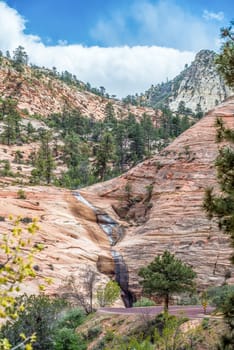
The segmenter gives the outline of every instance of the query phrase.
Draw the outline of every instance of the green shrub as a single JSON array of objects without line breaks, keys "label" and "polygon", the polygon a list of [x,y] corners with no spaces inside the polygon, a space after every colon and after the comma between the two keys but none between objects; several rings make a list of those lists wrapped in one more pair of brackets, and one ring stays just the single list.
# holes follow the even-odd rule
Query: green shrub
[{"label": "green shrub", "polygon": [[97,346],[94,346],[92,350],[102,350],[106,349],[106,343],[104,338],[103,338],[95,345]]},{"label": "green shrub", "polygon": [[87,346],[84,340],[76,333],[72,329],[68,328],[62,328],[57,331],[55,335],[54,348],[54,350],[86,350]]},{"label": "green shrub", "polygon": [[198,295],[196,294],[192,294],[194,295],[185,295],[180,298],[177,303],[179,305],[196,305],[200,304],[200,300]]},{"label": "green shrub", "polygon": [[133,337],[134,338],[126,339],[115,339],[113,346],[112,345],[111,349],[116,350],[154,350],[155,348],[155,347],[151,342],[149,338],[143,340],[143,339],[140,340]]},{"label": "green shrub", "polygon": [[217,287],[213,287],[208,289],[207,292],[207,296],[209,303],[210,303],[215,306],[219,309],[222,309],[222,307],[225,303],[225,302],[232,293],[234,293],[234,285],[222,285],[224,286]]},{"label": "green shrub", "polygon": [[96,326],[88,329],[88,333],[87,336],[88,340],[92,340],[98,337],[98,335],[100,335],[102,331],[101,327],[100,326]]},{"label": "green shrub", "polygon": [[141,307],[154,306],[156,305],[154,301],[150,300],[151,299],[144,297],[142,297],[132,305],[135,307]]},{"label": "green shrub", "polygon": [[0,339],[7,338],[13,347],[22,342],[22,339],[19,334],[24,333],[27,338],[34,333],[36,333],[36,341],[33,345],[33,350],[47,350],[52,349],[53,342],[53,338],[52,338],[56,328],[56,320],[63,309],[64,309],[65,305],[64,301],[60,299],[53,299],[43,295],[36,296],[34,295],[28,296],[24,295],[16,299],[16,307],[23,304],[25,309],[19,312],[18,318],[15,322],[7,321],[1,328],[0,335]]},{"label": "green shrub", "polygon": [[202,322],[202,327],[204,330],[209,328],[209,317],[208,319],[207,317],[203,319]]},{"label": "green shrub", "polygon": [[24,217],[20,219],[21,222],[25,224],[28,224],[33,222],[33,219],[29,217]]},{"label": "green shrub", "polygon": [[83,310],[76,308],[77,309],[70,310],[59,320],[58,324],[58,328],[63,328],[74,329],[76,328],[84,322],[85,318],[85,316]]},{"label": "green shrub", "polygon": [[113,340],[115,335],[113,331],[109,330],[107,330],[107,331],[104,338],[105,340],[105,341],[109,342]]},{"label": "green shrub", "polygon": [[19,189],[17,193],[17,198],[20,199],[26,199],[27,197],[25,191],[23,189]]},{"label": "green shrub", "polygon": [[103,307],[108,305],[109,306],[111,305],[117,300],[120,295],[120,288],[117,282],[115,281],[108,281],[104,288],[100,286],[97,290],[97,300],[100,306]]}]

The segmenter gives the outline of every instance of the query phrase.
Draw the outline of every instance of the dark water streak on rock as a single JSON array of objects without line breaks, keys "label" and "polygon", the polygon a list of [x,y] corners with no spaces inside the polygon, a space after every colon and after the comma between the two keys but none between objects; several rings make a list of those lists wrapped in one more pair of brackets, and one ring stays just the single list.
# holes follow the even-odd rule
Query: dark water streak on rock
[{"label": "dark water streak on rock", "polygon": [[[107,214],[101,211],[90,203],[84,198],[80,194],[79,192],[75,192],[74,194],[77,199],[84,204],[94,211],[96,218],[98,224],[108,237],[111,247],[115,246],[118,242],[124,235],[124,228],[120,225],[112,218]],[[121,289],[121,297],[124,303],[125,307],[132,307],[134,300],[135,302],[135,297],[128,288],[129,286],[129,277],[128,268],[124,261],[123,257],[120,253],[113,249],[111,249],[111,254],[113,258],[114,262],[115,270],[115,280],[119,285]]]}]

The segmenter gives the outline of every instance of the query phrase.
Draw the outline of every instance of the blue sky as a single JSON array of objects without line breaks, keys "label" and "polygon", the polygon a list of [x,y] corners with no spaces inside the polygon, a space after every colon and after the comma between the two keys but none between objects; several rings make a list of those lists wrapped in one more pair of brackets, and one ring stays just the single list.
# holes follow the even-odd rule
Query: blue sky
[{"label": "blue sky", "polygon": [[55,66],[60,70],[66,69],[77,75],[79,79],[90,82],[94,86],[104,85],[109,92],[119,96],[137,92],[142,92],[151,85],[173,77],[180,72],[185,63],[190,63],[196,53],[201,49],[211,49],[218,50],[220,46],[219,31],[221,26],[227,26],[234,15],[234,2],[230,0],[139,0],[50,0],[31,1],[27,0],[0,0],[0,50],[12,50],[20,44],[24,46],[29,54],[31,62],[51,67]]}]

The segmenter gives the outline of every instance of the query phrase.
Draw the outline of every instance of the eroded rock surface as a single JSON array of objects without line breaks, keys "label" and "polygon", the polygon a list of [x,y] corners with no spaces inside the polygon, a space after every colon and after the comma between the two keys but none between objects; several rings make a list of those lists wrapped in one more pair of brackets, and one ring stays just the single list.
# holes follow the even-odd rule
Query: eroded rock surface
[{"label": "eroded rock surface", "polygon": [[[44,248],[41,252],[36,254],[34,265],[35,265],[39,279],[28,281],[23,287],[23,291],[36,292],[38,283],[42,282],[42,277],[51,277],[53,280],[53,284],[47,288],[47,293],[57,294],[60,287],[70,275],[74,275],[78,284],[82,285],[82,279],[87,267],[93,270],[97,273],[96,283],[99,285],[107,281],[109,276],[114,274],[114,269],[113,260],[110,252],[108,239],[96,222],[96,218],[92,211],[76,199],[70,191],[58,189],[51,187],[32,187],[24,188],[26,199],[19,199],[17,194],[19,187],[8,186],[0,190],[0,216],[6,220],[0,222],[0,239],[2,234],[12,227],[8,219],[9,213],[15,217],[20,216],[24,220],[38,218],[38,222],[40,229],[33,238],[35,244],[43,244]],[[101,274],[97,269],[97,262],[102,261]]]}]

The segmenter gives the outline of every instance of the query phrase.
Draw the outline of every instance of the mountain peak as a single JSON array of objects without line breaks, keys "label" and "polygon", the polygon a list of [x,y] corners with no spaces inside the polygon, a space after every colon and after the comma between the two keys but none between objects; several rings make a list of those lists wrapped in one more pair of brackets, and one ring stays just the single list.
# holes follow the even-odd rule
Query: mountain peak
[{"label": "mountain peak", "polygon": [[211,50],[203,49],[201,50],[197,53],[195,57],[195,61],[202,60],[206,59],[206,60],[211,58],[212,60],[215,56],[215,52]]},{"label": "mountain peak", "polygon": [[196,55],[194,60],[190,66],[186,66],[182,72],[171,81],[151,87],[146,93],[147,105],[154,107],[164,106],[168,107],[173,111],[177,111],[181,103],[183,103],[185,107],[195,113],[197,112],[198,108],[203,112],[207,112],[208,110],[212,109],[227,98],[233,94],[233,92],[225,83],[223,79],[217,71],[215,63],[215,52],[210,50],[201,50]]}]

